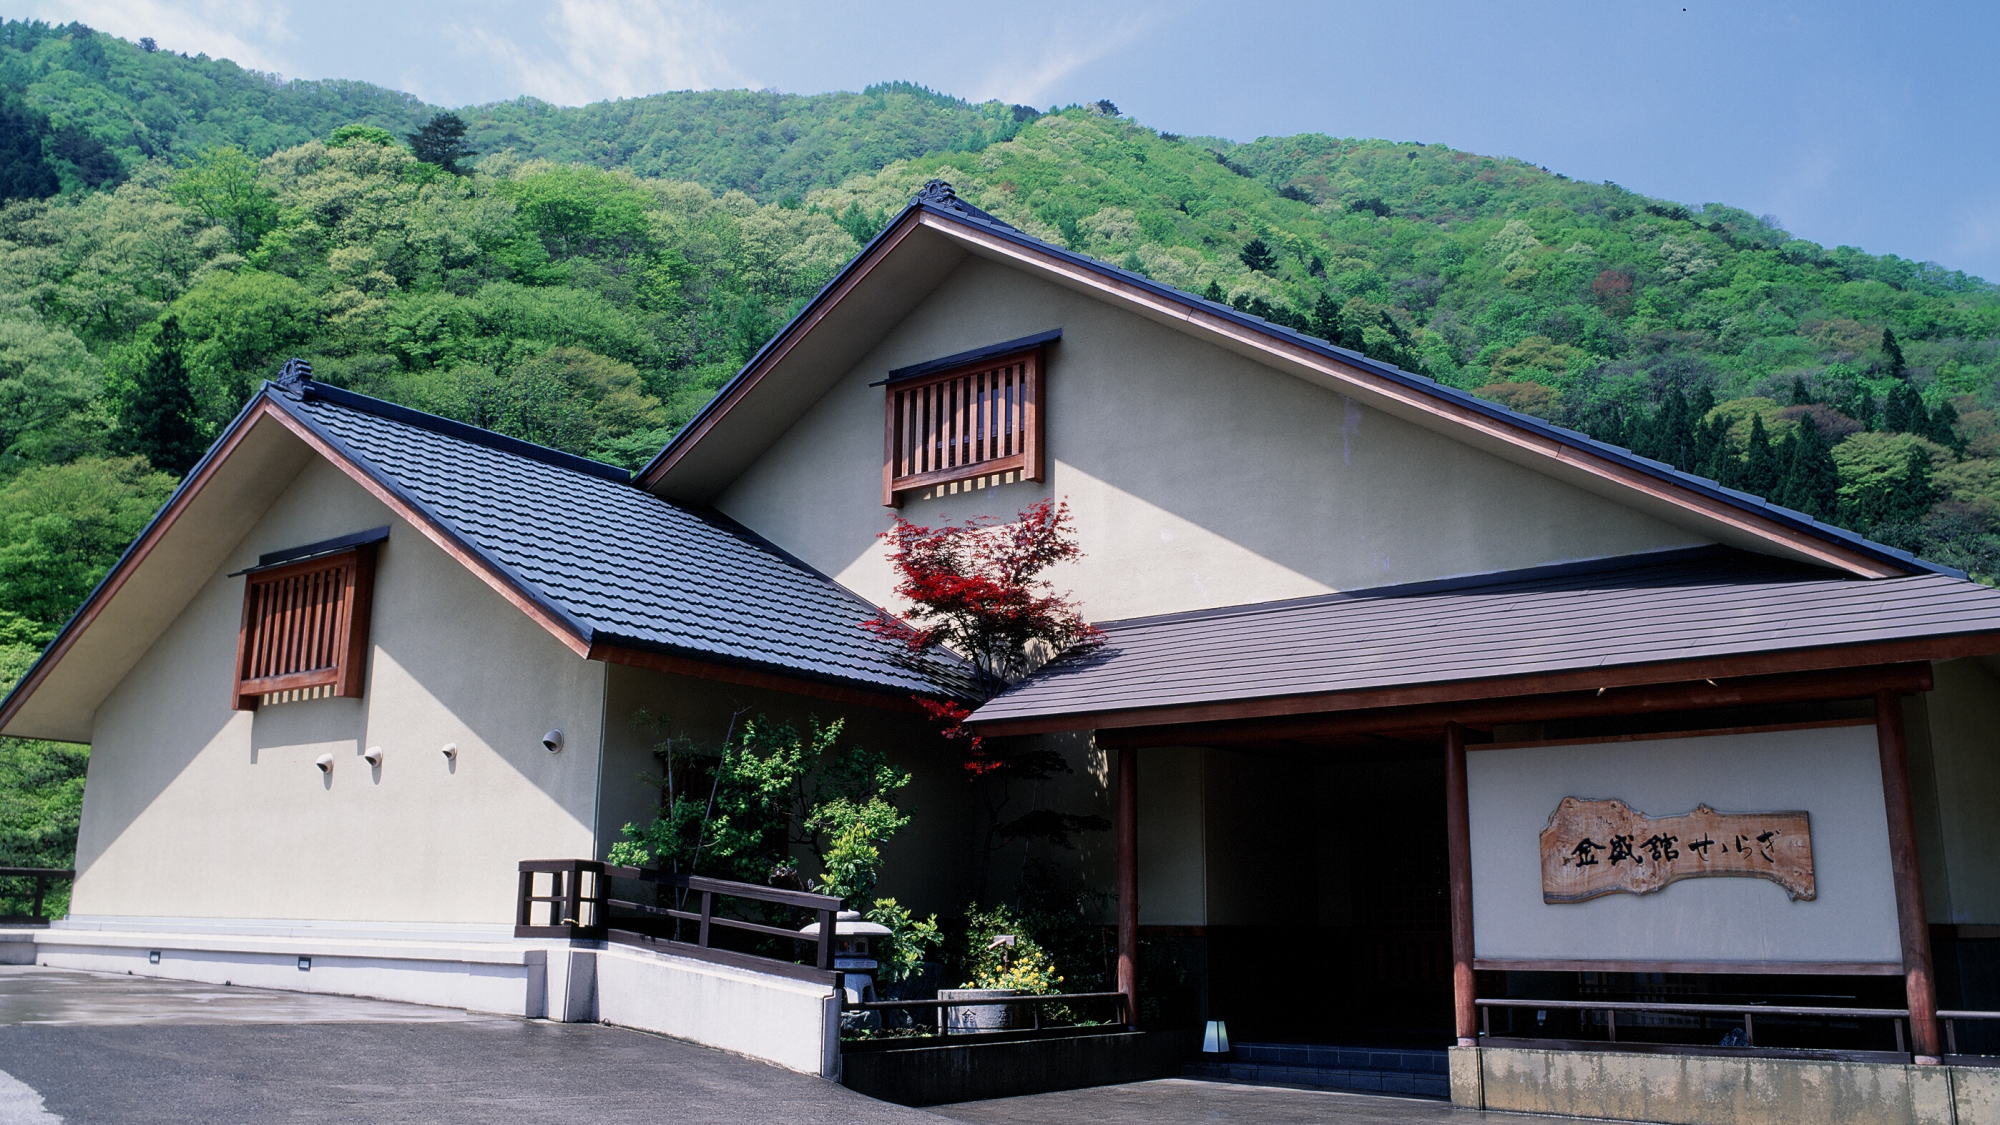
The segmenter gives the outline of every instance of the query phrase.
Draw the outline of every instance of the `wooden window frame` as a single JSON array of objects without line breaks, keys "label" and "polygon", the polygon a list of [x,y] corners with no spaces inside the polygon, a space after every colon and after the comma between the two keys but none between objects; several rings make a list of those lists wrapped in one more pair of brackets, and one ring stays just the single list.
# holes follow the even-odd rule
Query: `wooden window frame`
[{"label": "wooden window frame", "polygon": [[233,676],[232,705],[233,710],[254,711],[268,695],[326,687],[334,697],[359,698],[363,695],[377,545],[377,539],[273,562],[242,572],[246,580]]},{"label": "wooden window frame", "polygon": [[882,503],[897,508],[912,490],[1016,471],[1026,480],[1044,481],[1046,354],[1042,343],[940,371],[886,383]]}]

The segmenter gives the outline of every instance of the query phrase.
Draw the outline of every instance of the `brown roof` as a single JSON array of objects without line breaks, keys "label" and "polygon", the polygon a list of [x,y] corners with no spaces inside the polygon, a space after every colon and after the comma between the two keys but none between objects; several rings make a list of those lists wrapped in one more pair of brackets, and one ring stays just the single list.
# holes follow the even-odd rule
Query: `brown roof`
[{"label": "brown roof", "polygon": [[1697,549],[1109,623],[1105,645],[1062,659],[978,709],[973,721],[983,724],[1072,717],[1059,725],[1080,730],[1113,713],[1248,700],[1266,700],[1805,650],[1821,650],[1987,634],[2000,652],[2000,591],[1940,574],[1866,580],[1724,548]]}]

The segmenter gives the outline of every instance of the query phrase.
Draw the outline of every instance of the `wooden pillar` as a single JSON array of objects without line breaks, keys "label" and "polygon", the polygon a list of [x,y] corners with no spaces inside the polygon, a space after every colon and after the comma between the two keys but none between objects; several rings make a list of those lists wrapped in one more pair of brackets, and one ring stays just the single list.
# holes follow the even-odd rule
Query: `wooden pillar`
[{"label": "wooden pillar", "polygon": [[1445,724],[1446,761],[1446,791],[1453,998],[1455,1035],[1459,1046],[1474,1046],[1477,1042],[1477,1027],[1467,773],[1464,728],[1458,723]]},{"label": "wooden pillar", "polygon": [[1136,1027],[1139,1021],[1137,971],[1138,949],[1138,907],[1137,750],[1127,747],[1118,750],[1117,779],[1117,947],[1116,978],[1117,990],[1123,994],[1128,1025]]},{"label": "wooden pillar", "polygon": [[1941,1048],[1934,979],[1921,872],[1917,854],[1904,725],[1897,696],[1887,690],[1875,694],[1875,715],[1894,885],[1911,1030],[1911,1048],[1917,1064],[1938,1064]]}]

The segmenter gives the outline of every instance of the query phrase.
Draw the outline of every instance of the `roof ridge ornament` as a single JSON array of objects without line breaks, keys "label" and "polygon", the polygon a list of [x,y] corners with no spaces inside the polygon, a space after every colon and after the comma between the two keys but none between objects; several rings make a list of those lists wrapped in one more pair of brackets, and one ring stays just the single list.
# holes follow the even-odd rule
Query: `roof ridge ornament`
[{"label": "roof ridge ornament", "polygon": [[934,178],[927,182],[918,192],[912,202],[945,206],[959,202],[952,184],[940,178]]},{"label": "roof ridge ornament", "polygon": [[302,358],[294,357],[285,362],[281,369],[277,382],[280,388],[290,391],[301,391],[313,382],[313,370],[311,364]]}]

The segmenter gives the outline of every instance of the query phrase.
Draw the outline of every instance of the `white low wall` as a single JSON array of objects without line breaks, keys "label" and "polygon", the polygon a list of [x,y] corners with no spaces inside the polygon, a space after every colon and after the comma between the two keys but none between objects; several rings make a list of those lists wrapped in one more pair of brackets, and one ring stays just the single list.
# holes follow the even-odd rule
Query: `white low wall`
[{"label": "white low wall", "polygon": [[278,923],[252,924],[249,932],[184,931],[173,929],[91,928],[60,923],[47,929],[14,931],[33,944],[33,956],[16,961],[53,967],[313,993],[359,996],[534,1018],[546,1015],[549,998],[549,943],[410,937],[374,937],[352,930],[309,936],[282,936],[254,931],[284,928]]},{"label": "white low wall", "polygon": [[177,928],[143,929],[144,919],[96,919],[59,923],[47,929],[0,929],[0,962],[294,991],[367,997],[565,1022],[604,1022],[724,1049],[800,1072],[831,1078],[839,1076],[839,996],[828,986],[656,952],[585,942],[519,940],[484,931],[413,926],[362,927],[276,920],[217,923],[156,918]]},{"label": "white low wall", "polygon": [[598,952],[596,968],[596,1019],[606,1023],[664,1034],[757,1058],[799,1072],[837,1078],[839,1067],[838,1040],[839,1000],[834,988],[659,953],[608,946]]}]

